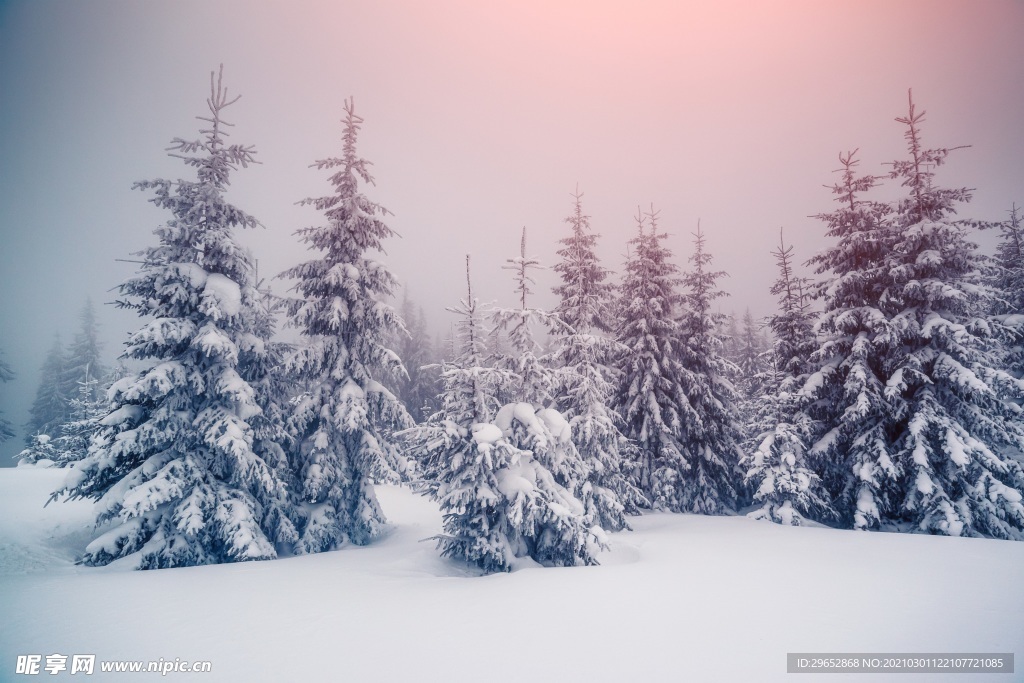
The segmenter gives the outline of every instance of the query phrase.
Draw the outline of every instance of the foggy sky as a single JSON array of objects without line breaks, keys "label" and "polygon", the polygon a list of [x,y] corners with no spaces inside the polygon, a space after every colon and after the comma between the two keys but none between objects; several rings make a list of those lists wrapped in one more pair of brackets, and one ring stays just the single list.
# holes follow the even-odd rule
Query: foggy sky
[{"label": "foggy sky", "polygon": [[[316,159],[340,154],[342,102],[351,95],[365,121],[357,150],[372,163],[377,185],[366,192],[393,212],[388,224],[404,237],[388,244],[387,263],[439,331],[448,325],[443,309],[464,294],[463,254],[472,253],[475,293],[484,301],[512,304],[512,283],[502,261],[517,254],[521,227],[528,229],[528,251],[550,266],[578,183],[606,265],[619,272],[638,206],[656,205],[680,267],[690,254],[691,234],[700,218],[716,267],[725,270],[723,312],[769,314],[775,305],[767,290],[776,275],[770,253],[783,226],[801,262],[828,243],[812,214],[832,209],[829,191],[839,152],[860,147],[863,172],[885,173],[884,162],[904,157],[903,129],[892,119],[905,114],[908,87],[927,114],[923,139],[930,146],[970,145],[938,172],[940,185],[978,188],[965,216],[1001,220],[1013,202],[1024,203],[1024,38],[1024,2],[664,2],[614,3],[592,0],[329,2],[134,2],[50,0],[0,3],[0,346],[18,379],[0,387],[0,410],[20,429],[36,389],[40,366],[57,330],[70,342],[86,295],[96,301],[110,362],[139,320],[106,304],[134,265],[117,261],[154,242],[152,230],[168,218],[130,185],[141,178],[194,176],[164,151],[172,137],[197,138],[211,71],[223,62],[226,85],[243,98],[227,111],[233,141],[256,145],[261,165],[236,172],[228,198],[266,226],[243,238],[259,259],[260,275],[272,276],[308,256],[291,231],[318,221],[316,213],[293,202],[329,192],[326,173],[307,168]],[[554,272],[540,276],[535,304],[551,305]],[[21,434],[0,447],[0,466],[22,447]]]}]

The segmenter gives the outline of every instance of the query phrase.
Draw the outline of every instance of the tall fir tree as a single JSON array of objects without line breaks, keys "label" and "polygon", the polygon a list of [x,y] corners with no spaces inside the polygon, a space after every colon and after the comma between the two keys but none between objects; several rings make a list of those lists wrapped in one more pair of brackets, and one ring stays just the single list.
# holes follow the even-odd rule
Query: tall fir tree
[{"label": "tall fir tree", "polygon": [[[694,252],[690,259],[691,267],[681,279],[686,289],[681,310],[680,327],[682,341],[676,350],[683,369],[683,390],[689,403],[689,419],[684,423],[681,439],[684,457],[690,465],[684,476],[685,483],[673,506],[681,510],[704,514],[723,514],[734,511],[737,505],[741,435],[739,430],[737,406],[740,398],[728,377],[736,372],[722,355],[722,340],[718,333],[724,317],[712,310],[712,302],[726,294],[717,289],[717,281],[727,273],[710,269],[713,256],[707,251],[704,234],[699,223],[694,236]],[[653,225],[656,217],[652,212],[651,219]]]},{"label": "tall fir tree", "polygon": [[371,256],[382,251],[384,241],[397,235],[384,221],[389,211],[363,194],[360,184],[373,184],[369,162],[357,155],[356,144],[363,119],[355,114],[353,100],[346,101],[341,157],[326,158],[311,165],[319,170],[331,170],[332,194],[299,202],[323,213],[324,224],[297,230],[295,234],[317,257],[285,271],[280,277],[297,279],[293,289],[299,296],[286,302],[289,324],[300,331],[303,341],[288,361],[289,372],[304,390],[295,402],[288,426],[295,445],[291,454],[292,466],[297,475],[303,516],[298,552],[310,553],[336,549],[347,541],[361,546],[381,534],[386,522],[373,488],[374,480],[395,480],[405,473],[404,459],[392,437],[392,432],[412,426],[411,418],[399,400],[379,382],[384,374],[406,372],[399,357],[387,346],[402,323],[388,302],[397,283],[388,268]]},{"label": "tall fir tree", "polygon": [[780,246],[773,253],[780,273],[770,291],[778,298],[779,310],[767,319],[775,341],[769,357],[771,371],[763,373],[758,396],[751,400],[751,436],[747,441],[747,455],[742,462],[756,508],[749,516],[788,525],[802,525],[806,519],[830,521],[835,513],[818,471],[821,464],[808,453],[815,426],[806,413],[807,401],[800,389],[806,381],[811,356],[816,349],[813,315],[809,306],[807,279],[796,274],[793,262],[793,247],[785,244],[780,230]]},{"label": "tall fir tree", "polygon": [[858,175],[857,150],[839,155],[841,179],[830,187],[839,208],[816,216],[826,225],[826,235],[837,240],[836,245],[808,260],[818,272],[829,276],[813,288],[811,296],[823,300],[823,310],[816,326],[820,344],[812,356],[807,379],[802,390],[808,406],[793,419],[817,425],[810,439],[811,456],[822,461],[820,473],[843,525],[861,529],[877,526],[887,499],[886,479],[896,474],[887,449],[888,436],[883,419],[888,409],[884,396],[885,380],[876,374],[872,340],[885,321],[877,305],[889,286],[889,273],[885,255],[896,247],[898,234],[891,226],[892,208],[887,204],[864,198],[883,178],[873,175]]},{"label": "tall fir tree", "polygon": [[[562,566],[596,564],[595,553],[603,541],[586,521],[583,505],[558,483],[533,452],[515,447],[496,423],[494,369],[485,367],[486,351],[478,301],[472,294],[467,256],[467,297],[452,312],[457,315],[456,332],[457,356],[443,365],[441,407],[428,422],[410,432],[408,439],[421,464],[421,488],[438,501],[444,517],[443,533],[436,538],[442,555],[474,563],[487,572],[512,570],[519,558],[529,557],[545,565]],[[532,406],[521,403],[524,422],[536,419]]]},{"label": "tall fir tree", "polygon": [[67,354],[59,334],[57,334],[40,370],[40,379],[35,398],[29,411],[30,417],[25,426],[26,444],[32,446],[36,441],[35,436],[43,434],[53,437],[59,432],[60,426],[69,418],[69,403],[74,394],[69,394],[69,387],[66,379],[67,369]]},{"label": "tall fir tree", "polygon": [[99,566],[123,558],[137,568],[146,569],[274,558],[277,547],[294,541],[294,528],[287,522],[285,488],[270,466],[254,450],[252,420],[260,414],[260,400],[248,378],[252,371],[245,356],[261,356],[265,341],[258,334],[253,257],[236,241],[235,230],[258,226],[256,219],[229,203],[224,196],[231,172],[255,162],[253,147],[228,143],[223,111],[239,98],[230,98],[219,74],[211,74],[210,94],[199,141],[174,140],[169,152],[197,172],[197,180],[151,180],[135,183],[135,189],[154,191],[150,201],[173,216],[154,232],[159,243],[140,252],[142,263],[138,273],[120,286],[120,305],[150,320],[128,338],[124,357],[141,362],[145,368],[120,378],[108,391],[113,406],[91,443],[87,457],[75,464],[63,487],[52,496],[97,499],[97,523],[111,527],[87,546],[82,563]]},{"label": "tall fir tree", "polygon": [[613,392],[614,375],[606,361],[613,356],[614,347],[599,331],[607,330],[611,319],[610,306],[613,287],[607,280],[610,273],[600,263],[594,250],[598,236],[590,231],[589,218],[582,210],[582,194],[576,189],[573,213],[566,219],[572,234],[559,240],[563,247],[557,252],[562,259],[553,268],[560,276],[561,284],[552,289],[560,298],[554,313],[566,324],[554,328],[556,343],[554,354],[558,367],[555,376],[555,393],[558,407],[569,421],[573,440],[589,472],[580,492],[586,507],[595,510],[595,521],[605,530],[616,531],[629,528],[625,515],[638,513],[648,503],[634,483],[638,449],[621,433],[618,415],[607,406]]},{"label": "tall fir tree", "polygon": [[844,160],[843,181],[833,189],[843,208],[824,216],[831,235],[841,238],[839,244],[814,258],[820,269],[834,273],[823,289],[826,309],[819,328],[825,339],[813,358],[816,367],[803,388],[813,401],[808,411],[824,426],[812,450],[830,463],[829,483],[845,522],[857,529],[887,528],[936,534],[1024,538],[1024,469],[1005,452],[1024,450],[1024,429],[1018,405],[1011,400],[1024,394],[1024,385],[1001,368],[1003,343],[1013,331],[987,315],[995,292],[981,284],[980,259],[966,234],[968,222],[953,219],[958,206],[970,200],[970,190],[939,188],[934,183],[935,169],[945,163],[952,149],[925,149],[920,127],[924,117],[910,98],[908,115],[895,119],[904,126],[908,157],[893,163],[890,175],[905,189],[905,195],[883,211],[857,197],[874,184],[872,178],[854,178],[851,157]]},{"label": "tall fir tree", "polygon": [[[658,231],[653,210],[646,217],[637,210],[637,235],[628,242],[631,248],[619,292],[615,337],[620,346],[617,356],[618,383],[610,403],[624,421],[624,434],[637,444],[639,451],[636,485],[654,509],[681,511],[686,472],[691,468],[685,454],[683,435],[689,421],[696,418],[684,389],[687,371],[678,359],[678,349],[681,343],[681,329],[675,313],[682,300],[677,288],[682,284],[668,249],[663,243],[669,235]],[[649,230],[644,229],[649,218],[652,224]]]}]

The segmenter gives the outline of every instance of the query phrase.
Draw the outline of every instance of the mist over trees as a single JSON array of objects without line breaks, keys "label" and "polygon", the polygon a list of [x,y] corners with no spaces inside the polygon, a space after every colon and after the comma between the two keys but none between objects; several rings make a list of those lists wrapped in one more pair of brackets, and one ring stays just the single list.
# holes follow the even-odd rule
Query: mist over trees
[{"label": "mist over trees", "polygon": [[[300,201],[316,212],[315,225],[293,229],[311,255],[279,275],[291,290],[280,298],[255,277],[255,258],[236,237],[260,222],[224,198],[230,177],[256,161],[254,147],[228,143],[223,111],[236,101],[214,74],[199,140],[173,139],[171,153],[195,172],[195,180],[137,182],[169,216],[140,256],[138,272],[119,286],[121,306],[139,314],[142,326],[128,337],[121,358],[133,362],[115,378],[104,363],[91,301],[69,346],[56,338],[41,371],[22,460],[69,467],[68,481],[52,497],[96,499],[98,531],[80,561],[95,566],[123,558],[142,569],[267,559],[372,543],[388,529],[373,486],[383,483],[408,485],[436,501],[444,517],[437,550],[486,572],[511,570],[529,561],[548,566],[596,565],[613,532],[629,532],[629,516],[655,512],[748,516],[777,523],[1024,540],[1024,234],[1016,205],[1002,223],[965,217],[972,191],[941,186],[941,171],[957,150],[923,144],[924,113],[909,99],[907,114],[896,119],[904,133],[907,154],[875,172],[861,171],[856,151],[840,154],[833,210],[816,216],[832,244],[813,256],[779,235],[776,281],[766,285],[778,309],[762,319],[720,313],[727,273],[714,269],[710,235],[700,226],[675,226],[652,207],[638,212],[619,275],[602,262],[578,186],[555,254],[532,255],[523,227],[517,256],[474,268],[504,275],[507,305],[484,305],[475,297],[467,254],[465,297],[447,311],[456,318],[445,339],[431,335],[432,321],[383,261],[387,243],[399,237],[388,225],[389,211],[366,194],[375,182],[356,145],[363,122],[350,99],[345,102],[340,154],[311,164],[329,174],[330,193]],[[537,274],[548,263],[556,281],[552,311],[536,307]],[[982,255],[970,235],[978,229],[997,230],[1000,241],[994,256]],[[692,236],[686,255],[672,251],[675,235]],[[0,382],[14,375],[0,356]],[[0,418],[0,441],[14,434]],[[898,198],[880,200],[885,183]],[[281,341],[282,326],[298,339]]]}]

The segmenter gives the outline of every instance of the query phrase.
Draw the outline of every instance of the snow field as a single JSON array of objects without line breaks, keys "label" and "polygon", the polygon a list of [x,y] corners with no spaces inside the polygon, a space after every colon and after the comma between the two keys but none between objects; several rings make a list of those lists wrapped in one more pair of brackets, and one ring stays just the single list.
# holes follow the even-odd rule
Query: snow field
[{"label": "snow field", "polygon": [[[483,576],[467,565],[441,559],[426,538],[440,531],[441,517],[434,503],[399,487],[376,488],[391,527],[387,537],[369,546],[273,561],[136,572],[117,562],[102,568],[77,567],[71,561],[89,539],[90,505],[82,502],[41,505],[65,472],[25,467],[0,471],[0,603],[4,615],[0,638],[0,680],[11,680],[16,654],[96,654],[98,660],[210,660],[212,681],[785,681],[786,652],[1011,652],[1024,653],[1024,544],[1004,541],[784,527],[737,517],[710,517],[661,513],[630,519],[635,531],[614,534],[597,567],[541,568],[526,559],[513,573]],[[886,681],[884,674],[822,676],[829,681]],[[107,675],[102,680],[148,680],[141,674]],[[1006,675],[985,675],[985,683],[1014,679]],[[927,680],[974,680],[968,674]]]}]

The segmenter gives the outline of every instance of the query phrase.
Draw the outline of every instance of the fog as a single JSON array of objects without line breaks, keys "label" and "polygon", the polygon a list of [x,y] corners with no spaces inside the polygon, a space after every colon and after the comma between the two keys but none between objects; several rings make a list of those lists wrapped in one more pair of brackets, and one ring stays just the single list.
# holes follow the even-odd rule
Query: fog
[{"label": "fog", "polygon": [[[923,128],[928,146],[965,145],[937,175],[941,185],[977,188],[965,216],[1002,220],[1013,202],[1024,203],[1024,78],[1024,4],[1017,2],[847,2],[707,3],[529,0],[513,3],[450,2],[134,2],[51,0],[0,3],[0,275],[0,346],[18,378],[0,386],[0,410],[19,429],[27,419],[43,359],[56,331],[70,341],[87,295],[96,302],[110,362],[138,320],[113,306],[117,285],[134,271],[130,254],[153,242],[152,230],[168,218],[130,185],[148,177],[190,177],[188,169],[164,152],[172,137],[196,138],[212,71],[223,62],[225,84],[243,98],[227,111],[233,141],[256,145],[261,164],[235,173],[228,197],[266,226],[244,236],[268,278],[306,257],[291,232],[318,219],[295,201],[328,192],[327,174],[308,168],[314,160],[339,154],[343,100],[351,95],[364,122],[358,152],[372,162],[377,185],[366,192],[394,213],[388,223],[403,236],[389,244],[386,262],[425,311],[436,333],[447,327],[444,309],[464,294],[463,255],[472,253],[474,288],[482,300],[512,303],[512,283],[502,261],[517,254],[521,227],[528,230],[528,251],[552,266],[577,183],[607,266],[619,272],[638,206],[658,208],[679,266],[690,254],[690,234],[700,220],[717,268],[725,270],[723,312],[769,314],[775,305],[767,290],[776,273],[770,254],[782,226],[802,261],[828,243],[814,214],[831,208],[830,184],[840,151],[859,148],[864,172],[885,173],[884,162],[904,156],[903,130],[893,119],[906,111],[908,87],[928,116]],[[539,278],[536,304],[551,305],[554,272]],[[21,434],[0,446],[0,467],[23,446]]]}]

